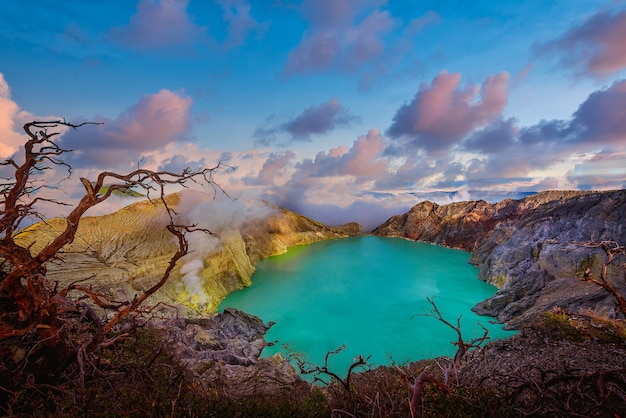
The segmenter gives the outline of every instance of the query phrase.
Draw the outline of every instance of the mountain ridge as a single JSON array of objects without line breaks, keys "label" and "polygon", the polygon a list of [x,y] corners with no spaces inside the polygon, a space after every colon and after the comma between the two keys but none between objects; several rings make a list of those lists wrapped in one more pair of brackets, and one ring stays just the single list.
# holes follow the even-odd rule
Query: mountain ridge
[{"label": "mountain ridge", "polygon": [[[593,241],[613,240],[622,243],[626,242],[626,230],[622,223],[626,216],[626,190],[609,191],[546,191],[517,200],[508,199],[492,204],[482,201],[457,202],[442,206],[428,201],[419,203],[405,213],[392,217],[373,231],[374,235],[400,237],[463,249],[472,253],[470,262],[479,268],[479,278],[500,288],[493,297],[478,304],[474,309],[479,314],[493,316],[510,327],[518,327],[537,313],[556,306],[567,309],[591,309],[610,316],[618,315],[615,303],[610,295],[592,284],[582,281],[582,274],[588,266],[597,277],[601,266],[602,250],[586,248],[581,243]],[[620,269],[615,265],[609,269],[609,277],[618,287],[625,291]]]},{"label": "mountain ridge", "polygon": [[[80,279],[86,279],[80,283],[117,300],[129,300],[137,293],[148,288],[158,280],[177,248],[166,226],[169,220],[162,201],[156,199],[137,202],[109,215],[83,217],[80,223],[74,242],[63,248],[58,259],[47,265],[49,281],[58,281],[60,287]],[[222,298],[234,291],[250,285],[255,263],[263,258],[283,253],[290,247],[328,239],[333,239],[362,234],[360,225],[352,223],[336,227],[329,226],[285,209],[264,204],[267,216],[243,221],[240,225],[230,225],[219,234],[218,243],[213,251],[205,254],[205,248],[193,248],[177,267],[169,281],[148,300],[150,305],[161,303],[187,307],[186,315],[209,314],[216,312]],[[25,247],[30,247],[32,252],[38,251],[55,237],[65,226],[65,219],[56,218],[35,224],[23,230],[15,240]],[[180,192],[165,197],[165,202],[174,209],[182,206]],[[202,231],[189,235],[189,240],[199,240],[201,245],[204,239]]]}]

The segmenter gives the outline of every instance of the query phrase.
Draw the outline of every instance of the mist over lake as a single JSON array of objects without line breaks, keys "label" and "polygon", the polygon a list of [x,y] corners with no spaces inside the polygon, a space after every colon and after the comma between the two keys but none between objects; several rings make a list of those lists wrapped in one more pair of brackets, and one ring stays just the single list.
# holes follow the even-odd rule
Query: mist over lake
[{"label": "mist over lake", "polygon": [[484,333],[478,322],[488,328],[492,338],[501,338],[511,334],[492,322],[494,318],[478,316],[471,311],[472,306],[495,293],[496,288],[478,279],[478,270],[467,262],[470,256],[467,252],[399,239],[366,236],[321,242],[293,248],[284,254],[257,262],[252,286],[229,295],[220,305],[220,310],[233,307],[258,316],[265,321],[275,323],[267,333],[266,340],[275,344],[264,349],[263,356],[269,356],[281,351],[285,356],[292,352],[304,353],[307,361],[322,365],[326,353],[345,344],[347,348],[329,362],[332,369],[343,373],[356,356],[371,356],[370,363],[377,365],[395,364],[444,355],[453,356],[456,348],[450,343],[456,340],[455,332],[428,314],[433,309],[425,298],[432,297],[445,318],[454,324],[460,315],[465,340],[480,336]]}]

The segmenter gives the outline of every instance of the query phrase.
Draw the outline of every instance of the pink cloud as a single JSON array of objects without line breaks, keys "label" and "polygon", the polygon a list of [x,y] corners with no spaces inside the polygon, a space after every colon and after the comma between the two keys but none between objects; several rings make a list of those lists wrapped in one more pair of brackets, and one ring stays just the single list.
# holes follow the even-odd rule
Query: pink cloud
[{"label": "pink cloud", "polygon": [[327,151],[320,151],[313,160],[305,159],[296,165],[296,171],[291,180],[297,184],[310,183],[310,178],[316,178],[340,176],[354,176],[353,183],[361,183],[372,179],[387,172],[387,164],[382,159],[382,154],[387,145],[385,140],[376,129],[372,129],[365,135],[360,136],[353,144],[351,148],[342,145]]},{"label": "pink cloud", "polygon": [[567,68],[572,67],[579,68],[583,74],[603,77],[626,68],[626,48],[624,47],[626,38],[626,8],[616,13],[612,13],[608,11],[602,11],[592,16],[581,24],[572,28],[561,37],[553,41],[539,46],[538,51],[541,55],[555,54],[560,56],[562,64]]},{"label": "pink cloud", "polygon": [[[310,141],[312,135],[323,135],[335,129],[348,126],[358,118],[354,116],[335,98],[316,106],[311,106],[304,110],[298,115],[286,122],[282,124],[274,126],[261,126],[257,128],[254,135],[257,139],[257,144],[268,145],[277,142],[277,134],[283,132],[289,134],[292,141]],[[271,117],[266,120],[270,121],[274,118]]]},{"label": "pink cloud", "polygon": [[348,154],[343,169],[340,171],[345,174],[349,174],[355,176],[370,177],[376,177],[385,174],[387,170],[387,165],[379,159],[386,146],[385,140],[376,129],[369,131],[367,135],[363,135],[359,137]]},{"label": "pink cloud", "polygon": [[20,109],[17,104],[11,100],[10,88],[4,78],[4,74],[0,73],[0,136],[2,140],[0,143],[0,158],[6,158],[12,155],[24,141],[23,136],[18,133],[14,130],[14,119]]},{"label": "pink cloud", "polygon": [[267,29],[267,25],[259,24],[251,15],[251,6],[247,0],[218,0],[217,2],[223,9],[223,16],[228,25],[228,36],[223,45],[226,48],[230,48],[240,46],[251,32],[257,32],[257,34],[261,34]]},{"label": "pink cloud", "polygon": [[62,118],[56,116],[52,116],[38,117],[26,111],[20,109],[19,105],[11,99],[11,90],[9,85],[6,81],[2,72],[0,74],[0,158],[7,158],[12,156],[25,142],[27,137],[22,128],[25,123],[37,120],[58,120]]},{"label": "pink cloud", "polygon": [[337,99],[332,99],[318,106],[312,106],[306,109],[299,115],[284,125],[284,130],[288,132],[294,139],[306,139],[315,134],[324,134],[338,127],[347,126],[355,119],[344,106],[343,107]]},{"label": "pink cloud", "polygon": [[267,158],[257,176],[246,178],[245,183],[253,185],[273,185],[277,184],[279,179],[285,176],[285,173],[291,162],[295,157],[295,153],[291,151],[287,151],[283,153],[273,153]]},{"label": "pink cloud", "polygon": [[190,119],[189,112],[192,102],[191,97],[182,97],[171,91],[164,89],[157,94],[141,97],[138,103],[122,114],[114,124],[113,128],[109,131],[115,144],[125,147],[140,149],[154,149],[165,145],[170,142],[180,140],[182,135],[187,131]]},{"label": "pink cloud", "polygon": [[355,22],[360,11],[373,5],[378,6],[381,2],[359,2],[351,0],[310,0],[304,2],[301,9],[303,14],[311,23],[311,27],[305,34],[300,44],[290,53],[285,70],[286,75],[316,71],[335,66],[343,70],[353,71],[361,65],[381,55],[383,51],[382,37],[392,29],[394,23],[389,13],[376,9],[368,12],[365,17]]},{"label": "pink cloud", "polygon": [[109,33],[112,39],[127,47],[147,50],[188,44],[205,36],[207,29],[199,26],[192,22],[186,10],[188,6],[189,0],[142,0],[138,3],[136,14],[132,16],[127,26],[114,28]]},{"label": "pink cloud", "polygon": [[435,78],[430,86],[422,85],[412,101],[400,107],[393,118],[393,122],[388,131],[389,136],[393,138],[408,138],[412,146],[426,149],[432,151],[441,151],[450,147],[477,128],[484,125],[500,115],[507,103],[508,93],[508,74],[504,72],[488,77],[480,87],[472,85],[460,86],[461,74],[443,72]]},{"label": "pink cloud", "polygon": [[530,63],[523,68],[512,83],[512,87],[517,87],[521,85],[526,79],[529,73],[533,70],[534,66],[534,64]]},{"label": "pink cloud", "polygon": [[582,103],[574,115],[572,123],[579,133],[578,141],[599,145],[604,144],[622,145],[626,144],[626,103],[626,80],[621,80],[613,83],[609,88],[597,91],[589,95],[586,101]]},{"label": "pink cloud", "polygon": [[431,25],[436,24],[441,22],[441,16],[437,13],[433,11],[428,11],[423,15],[418,18],[412,19],[409,23],[407,27],[407,32],[412,35],[416,35],[420,33],[424,28]]},{"label": "pink cloud", "polygon": [[[143,152],[155,150],[174,142],[184,140],[189,127],[190,116],[191,98],[183,97],[164,89],[157,94],[141,97],[138,102],[114,120],[101,120],[102,125],[84,127],[79,131],[68,131],[62,138],[63,146],[79,150],[72,158],[76,158],[75,164],[79,166],[93,164],[97,166],[108,166],[123,163],[135,164]],[[85,135],[89,135],[89,140],[85,140]]]}]

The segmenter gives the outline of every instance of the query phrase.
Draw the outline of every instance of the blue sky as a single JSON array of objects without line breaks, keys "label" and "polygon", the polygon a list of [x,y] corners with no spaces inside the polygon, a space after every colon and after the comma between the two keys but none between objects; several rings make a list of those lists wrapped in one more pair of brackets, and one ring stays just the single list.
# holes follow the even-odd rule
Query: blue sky
[{"label": "blue sky", "polygon": [[438,202],[482,198],[493,200],[549,189],[614,189],[626,186],[626,1],[539,0],[525,1],[261,0],[150,0],[101,2],[36,0],[4,0],[0,6],[0,157],[10,157],[23,141],[21,125],[28,120],[63,117],[72,122],[95,120],[106,123],[62,134],[62,144],[77,151],[69,159],[80,175],[91,176],[102,170],[130,171],[142,158],[147,168],[172,170],[213,165],[224,159],[234,168],[217,176],[224,189],[243,198],[261,197],[331,224],[357,220],[369,228],[427,198]]}]

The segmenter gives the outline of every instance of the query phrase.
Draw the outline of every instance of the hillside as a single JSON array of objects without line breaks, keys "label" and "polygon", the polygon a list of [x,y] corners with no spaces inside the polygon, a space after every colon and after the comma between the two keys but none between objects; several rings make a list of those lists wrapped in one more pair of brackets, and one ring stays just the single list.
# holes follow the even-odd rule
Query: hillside
[{"label": "hillside", "polygon": [[[573,310],[588,308],[613,317],[617,315],[615,301],[604,291],[600,290],[594,285],[581,280],[583,273],[588,266],[597,277],[604,259],[602,251],[579,245],[584,242],[610,240],[625,244],[626,190],[599,192],[571,191],[553,191],[540,193],[520,200],[507,199],[494,205],[481,200],[439,205],[429,202],[420,203],[404,214],[392,217],[373,231],[375,235],[400,237],[463,249],[472,252],[471,262],[480,269],[478,277],[500,288],[493,297],[477,305],[474,310],[480,314],[493,316],[512,327],[518,327],[534,315],[555,306]],[[626,291],[618,259],[609,271],[609,276],[617,287]]]},{"label": "hillside", "polygon": [[[182,260],[170,281],[148,301],[151,305],[163,302],[178,306],[183,305],[189,308],[185,315],[215,312],[221,299],[231,292],[250,285],[255,263],[262,258],[283,253],[290,247],[328,239],[333,239],[362,234],[358,224],[331,227],[289,211],[262,203],[259,215],[245,219],[224,219],[221,225],[207,224],[220,236],[216,238],[197,232],[190,235],[190,254]],[[168,220],[162,203],[145,200],[131,205],[109,215],[82,218],[74,243],[64,248],[60,258],[47,266],[49,280],[57,282],[61,285],[84,279],[82,284],[121,300],[132,298],[138,291],[146,289],[160,277],[176,248],[171,235],[165,228]],[[30,246],[33,252],[39,250],[64,227],[64,219],[53,219],[28,227],[18,238],[19,245]],[[212,199],[199,199],[198,194],[187,192],[183,194],[173,194],[166,197],[167,204],[177,209],[202,203],[203,210],[212,210]],[[184,222],[204,224],[215,214],[205,212]],[[191,201],[181,201],[181,196]]]},{"label": "hillside", "polygon": [[[255,261],[285,251],[290,246],[360,234],[356,223],[333,228],[286,210],[263,205],[252,210],[258,216],[231,216],[212,226],[219,239],[202,236],[191,238],[192,251],[168,284],[149,304],[164,302],[190,307],[183,317],[152,317],[143,322],[122,323],[118,336],[96,353],[88,373],[83,374],[83,363],[75,362],[66,367],[58,383],[27,386],[18,390],[0,392],[0,410],[11,416],[71,416],[86,415],[129,416],[286,416],[317,417],[340,416],[404,417],[564,416],[623,416],[626,396],[626,323],[583,310],[587,307],[615,317],[615,302],[605,293],[577,278],[587,266],[597,272],[603,258],[576,242],[607,239],[624,240],[625,192],[548,192],[520,200],[507,200],[494,205],[484,202],[463,202],[441,206],[428,202],[420,203],[406,214],[394,217],[376,229],[375,234],[421,240],[473,251],[472,262],[480,267],[480,277],[500,286],[498,294],[475,307],[478,312],[493,315],[521,329],[517,335],[504,341],[495,341],[457,357],[429,359],[413,363],[380,367],[336,377],[327,385],[316,386],[302,379],[288,359],[279,354],[259,359],[268,325],[261,319],[233,309],[198,319],[194,314],[212,312],[222,295],[249,284]],[[144,201],[107,216],[83,218],[75,242],[63,251],[62,259],[48,265],[50,279],[65,283],[85,278],[84,284],[110,294],[128,297],[157,278],[174,249],[165,225],[163,205]],[[20,237],[22,244],[38,249],[62,227],[62,219],[30,226]],[[209,205],[190,199],[200,218],[192,216],[189,203],[178,194],[167,196],[167,203],[190,215],[182,220],[193,221],[217,217]],[[27,359],[22,347],[3,360]],[[317,370],[312,376],[328,378],[333,370]],[[573,313],[556,306],[579,311]]]}]

